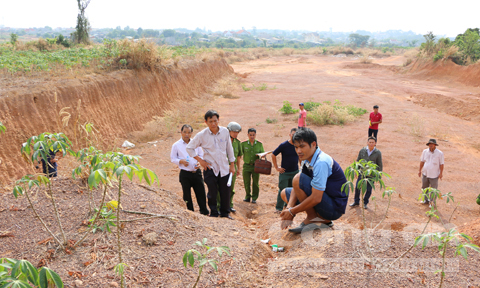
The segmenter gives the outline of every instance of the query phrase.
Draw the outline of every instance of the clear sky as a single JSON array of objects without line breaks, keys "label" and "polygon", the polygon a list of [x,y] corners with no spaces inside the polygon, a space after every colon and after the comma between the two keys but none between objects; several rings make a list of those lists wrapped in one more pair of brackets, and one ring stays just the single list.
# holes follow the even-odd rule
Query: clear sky
[{"label": "clear sky", "polygon": [[[349,0],[337,1],[328,0],[300,1],[246,0],[241,1],[195,0],[174,1],[136,0],[92,0],[86,12],[93,28],[123,27],[160,29],[177,28],[194,29],[198,27],[214,31],[240,29],[244,27],[251,30],[254,25],[258,29],[305,30],[316,31],[326,31],[330,29],[347,32],[359,30],[375,31],[398,30],[411,31],[421,34],[432,31],[437,35],[455,36],[469,28],[475,28],[480,26],[478,14],[480,4],[478,0],[437,1],[427,0],[379,1],[375,0],[353,1]],[[75,27],[78,8],[76,0],[0,0],[0,23],[8,27],[24,28],[49,26],[53,28],[60,27]]]}]

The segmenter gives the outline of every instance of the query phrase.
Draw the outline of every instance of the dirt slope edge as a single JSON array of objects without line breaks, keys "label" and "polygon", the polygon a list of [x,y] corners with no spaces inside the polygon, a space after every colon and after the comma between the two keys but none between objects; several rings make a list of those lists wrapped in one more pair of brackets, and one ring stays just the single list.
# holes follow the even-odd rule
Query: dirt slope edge
[{"label": "dirt slope edge", "polygon": [[[161,115],[174,99],[190,99],[205,91],[208,86],[214,81],[226,73],[233,73],[233,69],[223,59],[196,64],[185,69],[164,69],[160,71],[120,71],[105,75],[88,76],[81,79],[61,80],[51,83],[9,91],[0,98],[0,119],[7,128],[7,133],[0,135],[0,178],[2,182],[12,180],[26,172],[19,150],[22,143],[26,141],[28,137],[44,132],[65,132],[74,141],[73,137],[77,118],[79,123],[92,122],[100,131],[99,138],[103,140],[105,144],[117,138],[123,138],[127,133],[142,129],[142,125],[151,120],[153,115]],[[62,120],[59,115],[60,110],[65,107],[70,107],[66,110],[70,115],[68,127],[62,127]]]},{"label": "dirt slope edge", "polygon": [[444,60],[439,60],[435,62],[421,60],[417,60],[412,65],[409,71],[411,73],[420,76],[426,76],[427,78],[434,77],[437,79],[451,81],[461,83],[465,85],[470,86],[478,87],[480,84],[480,64],[474,64],[467,66],[462,66],[456,64],[450,60],[442,61]]}]

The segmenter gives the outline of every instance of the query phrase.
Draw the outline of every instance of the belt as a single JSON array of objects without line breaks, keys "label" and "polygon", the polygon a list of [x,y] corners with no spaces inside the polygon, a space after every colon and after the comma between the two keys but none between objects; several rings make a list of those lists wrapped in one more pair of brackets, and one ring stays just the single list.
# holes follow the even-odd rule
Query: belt
[{"label": "belt", "polygon": [[197,173],[198,170],[192,171],[181,169],[181,171],[193,173]]},{"label": "belt", "polygon": [[245,163],[244,164],[253,166],[255,164],[253,163],[254,164]]}]

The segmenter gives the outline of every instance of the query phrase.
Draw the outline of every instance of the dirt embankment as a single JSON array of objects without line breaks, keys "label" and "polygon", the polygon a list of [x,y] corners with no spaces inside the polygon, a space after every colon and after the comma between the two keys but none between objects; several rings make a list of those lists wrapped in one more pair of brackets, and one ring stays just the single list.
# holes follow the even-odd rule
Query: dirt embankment
[{"label": "dirt embankment", "polygon": [[[207,87],[226,73],[233,73],[233,69],[223,60],[218,60],[196,64],[185,69],[164,69],[160,71],[121,71],[101,76],[97,75],[80,79],[60,80],[56,82],[44,83],[22,89],[11,90],[0,94],[0,119],[8,131],[0,136],[0,181],[10,181],[26,172],[20,152],[20,147],[29,137],[45,132],[65,132],[72,142],[81,141],[81,131],[77,125],[91,122],[99,130],[98,137],[105,145],[110,145],[117,139],[123,139],[129,132],[141,130],[144,124],[167,109],[174,100],[181,99],[188,100],[197,95],[206,91]],[[59,115],[63,107],[66,113]],[[66,122],[68,118],[68,126],[64,127]]]},{"label": "dirt embankment", "polygon": [[448,82],[457,82],[469,86],[480,87],[480,64],[474,64],[467,66],[462,66],[456,64],[450,60],[445,61],[441,60],[435,61],[437,62],[417,60],[411,66],[409,71],[411,74],[415,74],[419,76],[423,76],[427,78],[427,80],[430,79],[446,80]]}]

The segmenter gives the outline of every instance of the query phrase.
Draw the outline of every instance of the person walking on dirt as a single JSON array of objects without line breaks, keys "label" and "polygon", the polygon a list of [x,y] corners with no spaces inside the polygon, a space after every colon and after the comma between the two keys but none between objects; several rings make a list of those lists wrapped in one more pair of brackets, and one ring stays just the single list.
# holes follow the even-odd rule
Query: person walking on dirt
[{"label": "person walking on dirt", "polygon": [[[444,156],[443,152],[436,148],[438,145],[435,139],[430,139],[427,144],[428,148],[423,150],[420,161],[420,165],[418,175],[422,180],[422,190],[429,187],[433,188],[438,189],[438,180],[443,178],[444,162]],[[432,204],[431,202],[436,200],[430,197],[426,197],[422,203],[424,204],[429,203],[430,208]]]},{"label": "person walking on dirt", "polygon": [[[182,138],[173,144],[170,156],[172,163],[176,164],[180,168],[179,181],[181,184],[183,192],[183,200],[185,201],[188,210],[194,211],[193,203],[191,195],[191,188],[193,188],[201,214],[208,216],[209,212],[206,206],[206,198],[203,178],[200,169],[200,165],[197,160],[189,156],[187,152],[187,146],[190,140],[193,129],[190,125],[186,124],[182,126],[181,131]],[[195,153],[201,158],[203,158],[203,150],[199,147],[195,149]]]},{"label": "person walking on dirt", "polygon": [[[301,233],[304,229],[308,230],[322,227],[333,227],[333,220],[336,220],[344,214],[348,199],[348,194],[342,191],[342,187],[347,181],[343,171],[339,164],[330,156],[321,150],[317,145],[317,138],[314,132],[308,128],[297,130],[293,137],[293,142],[298,156],[302,163],[301,173],[298,173],[293,180],[293,187],[284,189],[281,193],[282,198],[284,202],[288,203],[286,209],[281,212],[280,217],[282,221],[281,228],[284,229],[291,225],[293,218],[299,213],[305,211],[307,215],[303,222],[298,227],[288,230],[293,233]],[[316,223],[324,224],[319,227]]]},{"label": "person walking on dirt", "polygon": [[[367,141],[367,146],[362,148],[359,152],[358,156],[356,161],[360,161],[361,159],[372,162],[377,165],[377,170],[382,172],[383,168],[382,155],[380,151],[376,147],[375,137],[370,136]],[[363,179],[362,177],[358,177],[355,190],[355,195],[354,202],[350,206],[352,207],[359,206],[360,200],[360,189],[358,186],[359,181]],[[367,204],[369,203],[369,199],[371,195],[373,187],[367,182],[367,190],[364,196],[364,209],[368,209]]]},{"label": "person walking on dirt", "polygon": [[382,114],[378,112],[379,107],[378,105],[374,105],[373,107],[374,111],[370,113],[369,120],[369,124],[368,137],[373,136],[373,138],[374,136],[376,143],[378,139],[377,134],[378,136],[378,127],[382,122]]},{"label": "person walking on dirt", "polygon": [[[218,217],[219,213],[217,209],[217,193],[220,193],[220,217],[225,217],[233,219],[229,214],[230,212],[229,206],[231,189],[227,186],[230,174],[235,175],[235,169],[234,164],[235,160],[234,153],[229,133],[226,127],[219,126],[219,113],[214,110],[210,110],[205,113],[204,119],[208,127],[199,132],[187,145],[187,151],[189,155],[197,160],[204,169],[204,181],[208,188],[208,205],[210,209],[210,217]],[[195,149],[202,146],[204,153],[204,160],[197,154]]]},{"label": "person walking on dirt", "polygon": [[259,195],[259,180],[260,174],[254,172],[254,166],[255,160],[260,159],[256,154],[265,152],[262,143],[256,139],[256,128],[248,128],[248,137],[249,139],[241,143],[242,152],[244,157],[243,174],[244,186],[246,194],[244,202],[250,202],[250,198],[255,205]]},{"label": "person walking on dirt", "polygon": [[[228,131],[229,129],[230,138],[232,142],[232,146],[234,151],[235,163],[235,173],[232,177],[230,200],[230,212],[237,212],[233,207],[233,198],[235,193],[234,188],[237,174],[240,170],[240,166],[241,156],[243,155],[241,147],[241,142],[237,138],[240,131],[241,133],[241,125],[236,122],[230,122],[227,126]],[[220,209],[221,203],[219,194],[217,197],[217,208]]]},{"label": "person walking on dirt", "polygon": [[[292,138],[297,130],[296,128],[292,128],[289,134],[289,139],[283,142],[273,151],[272,156],[272,160],[273,166],[279,173],[279,178],[278,187],[279,189],[277,197],[276,209],[277,213],[281,212],[286,203],[282,200],[281,195],[282,190],[288,187],[292,187],[292,182],[294,177],[298,172],[298,165],[299,159],[294,147]],[[278,167],[277,162],[277,156],[281,154],[281,165],[282,166]]]},{"label": "person walking on dirt", "polygon": [[299,106],[300,111],[299,115],[298,124],[298,128],[306,127],[306,122],[307,112],[304,108],[304,103],[300,103]]}]

